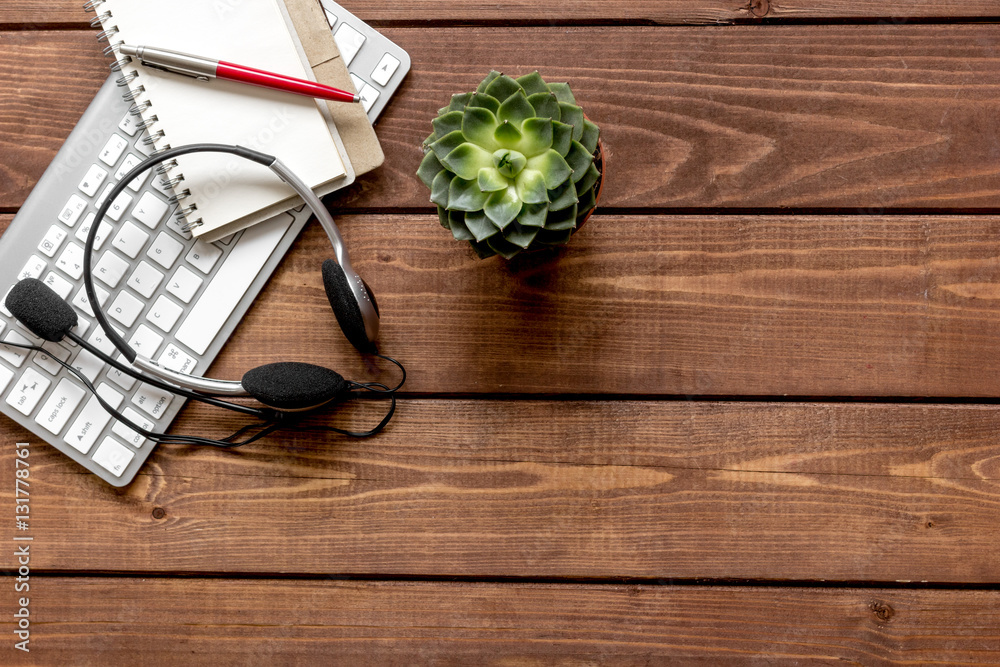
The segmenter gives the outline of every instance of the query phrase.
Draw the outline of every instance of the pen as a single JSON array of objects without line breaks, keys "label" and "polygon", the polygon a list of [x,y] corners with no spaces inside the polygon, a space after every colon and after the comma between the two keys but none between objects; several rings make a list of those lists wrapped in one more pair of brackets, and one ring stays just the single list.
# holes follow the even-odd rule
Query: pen
[{"label": "pen", "polygon": [[240,65],[152,47],[121,44],[119,48],[122,54],[135,57],[145,66],[206,81],[212,78],[217,78],[327,100],[347,102],[361,102],[360,96],[353,93],[317,83]]}]

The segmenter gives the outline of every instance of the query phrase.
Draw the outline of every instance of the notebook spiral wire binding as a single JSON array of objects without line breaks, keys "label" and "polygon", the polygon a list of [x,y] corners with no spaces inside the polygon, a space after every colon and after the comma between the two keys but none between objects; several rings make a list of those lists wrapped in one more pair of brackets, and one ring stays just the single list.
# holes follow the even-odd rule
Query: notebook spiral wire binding
[{"label": "notebook spiral wire binding", "polygon": [[[120,41],[112,42],[112,37],[119,32],[117,26],[109,25],[114,16],[109,10],[99,14],[99,8],[106,0],[88,0],[83,6],[85,11],[97,14],[90,22],[92,28],[104,27],[97,35],[98,42],[108,42],[103,54],[116,59],[110,65],[110,69],[122,75],[115,80],[118,86],[127,90],[123,95],[124,100],[130,104],[129,113],[142,119],[136,124],[140,131],[150,131],[149,136],[142,139],[143,145],[157,148],[150,154],[154,156],[171,149],[171,145],[167,143],[157,146],[157,142],[166,138],[163,130],[152,131],[152,127],[160,120],[155,114],[145,114],[153,106],[151,101],[140,98],[146,91],[142,84],[134,88],[130,85],[140,76],[137,70],[126,71],[125,68],[133,62],[131,57],[119,55],[118,47],[125,42]],[[174,214],[182,230],[189,231],[204,224],[201,218],[191,220],[189,216],[197,210],[197,203],[181,207],[179,203],[191,195],[190,189],[186,189],[175,194],[168,199],[170,206],[178,206]],[[170,160],[156,167],[156,172],[162,177],[161,184],[172,190],[185,180],[183,174],[170,174],[179,164],[174,160]]]}]

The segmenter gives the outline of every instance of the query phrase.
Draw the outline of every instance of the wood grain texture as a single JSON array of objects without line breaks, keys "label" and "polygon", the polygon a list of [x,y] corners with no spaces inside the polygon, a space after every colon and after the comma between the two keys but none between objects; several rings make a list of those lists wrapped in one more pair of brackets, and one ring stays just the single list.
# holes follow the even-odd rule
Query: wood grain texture
[{"label": "wood grain texture", "polygon": [[[1000,639],[1000,593],[975,591],[819,590],[726,587],[572,586],[357,582],[75,579],[45,577],[32,582],[31,611],[39,618],[28,657],[9,647],[2,649],[6,664],[63,664],[119,664],[126,654],[137,664],[231,665],[349,664],[354,665],[481,665],[485,667],[610,664],[635,667],[663,661],[688,664],[848,664],[877,666],[927,664],[996,664]],[[10,637],[13,626],[8,613],[0,627]]]},{"label": "wood grain texture", "polygon": [[[478,260],[466,244],[454,241],[432,214],[409,216],[338,216],[354,265],[374,289],[382,308],[381,350],[404,361],[410,372],[406,388],[412,392],[698,395],[993,396],[1000,394],[1000,291],[1000,223],[992,217],[822,216],[595,216],[561,253],[526,257],[512,263]],[[238,377],[247,369],[273,360],[276,348],[296,360],[330,364],[356,379],[372,373],[344,339],[329,310],[317,269],[331,249],[317,225],[309,226],[216,364],[219,375]]]},{"label": "wood grain texture", "polygon": [[[49,447],[4,422],[2,442],[31,441],[31,532],[36,548],[31,567],[48,571],[181,572],[385,576],[707,579],[888,582],[903,580],[975,584],[995,583],[1000,557],[995,545],[1000,534],[1000,411],[997,407],[681,402],[405,400],[390,428],[374,440],[354,441],[306,429],[233,452],[161,446],[129,488],[115,491]],[[204,409],[187,409],[173,433],[221,434],[239,424]],[[340,426],[370,422],[381,405],[337,416]],[[14,479],[13,446],[0,449],[0,479]],[[0,523],[0,538],[12,542],[14,521]],[[2,485],[0,503],[13,507],[12,485]],[[12,549],[1,562],[15,570]],[[310,428],[326,423],[312,417]]]},{"label": "wood grain texture", "polygon": [[[383,309],[381,348],[408,366],[407,391],[441,393],[994,397],[1000,394],[1000,263],[1000,225],[994,217],[813,216],[595,216],[561,253],[524,258],[509,264],[497,259],[479,261],[465,243],[456,242],[431,216],[338,215],[353,262],[372,287]],[[375,378],[396,384],[391,370],[378,371],[346,342],[330,311],[318,270],[331,248],[317,224],[306,229],[212,369],[218,377],[239,377],[249,368],[274,361],[277,349],[284,359],[329,365],[353,379]],[[0,216],[1,231],[11,216]]]},{"label": "wood grain texture", "polygon": [[[990,26],[877,25],[695,28],[616,27],[477,29],[477,40],[468,39],[468,29],[386,29],[386,34],[410,52],[415,66],[376,128],[387,156],[385,165],[336,197],[340,205],[358,208],[428,208],[429,193],[414,175],[431,119],[453,93],[471,89],[493,67],[517,74],[539,68],[552,80],[569,80],[589,115],[603,127],[608,175],[602,204],[606,207],[673,208],[822,208],[867,213],[902,207],[916,209],[986,209],[1000,205],[1000,144],[993,121],[1000,113],[1000,39]],[[87,32],[14,34],[50,54],[67,53],[84,62],[82,78],[50,66],[53,57],[31,59],[25,69],[21,51],[0,40],[0,81],[16,91],[0,108],[0,126],[15,128],[34,122],[38,99],[63,99],[49,124],[51,134],[18,158],[25,166],[0,177],[0,206],[20,206],[32,180],[39,176],[97,88],[104,60]],[[29,81],[36,105],[16,92]]]},{"label": "wood grain texture", "polygon": [[[903,20],[909,18],[932,19],[956,19],[998,15],[996,5],[989,0],[786,0],[779,3],[768,0],[578,0],[543,5],[527,0],[511,0],[501,3],[486,3],[469,0],[438,0],[434,2],[411,0],[389,3],[368,3],[358,0],[343,0],[340,4],[359,17],[377,27],[389,22],[522,21],[563,23],[598,22],[645,22],[667,24],[711,24],[741,21],[796,19],[866,19]],[[0,23],[14,24],[30,30],[33,25],[53,23],[84,25],[91,15],[83,13],[80,0],[6,0],[0,8]]]}]

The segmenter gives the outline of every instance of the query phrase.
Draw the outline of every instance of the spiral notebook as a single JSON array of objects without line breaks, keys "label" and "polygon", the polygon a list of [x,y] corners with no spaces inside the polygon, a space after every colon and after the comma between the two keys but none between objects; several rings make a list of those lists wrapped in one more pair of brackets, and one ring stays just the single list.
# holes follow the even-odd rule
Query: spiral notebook
[{"label": "spiral notebook", "polygon": [[[351,183],[355,175],[328,108],[313,99],[222,80],[201,81],[148,68],[121,56],[118,47],[121,43],[155,46],[264,69],[299,78],[316,79],[287,10],[281,0],[241,0],[237,2],[207,2],[203,0],[98,0],[93,4],[122,71],[120,82],[130,87],[130,95],[155,150],[199,142],[240,144],[277,157],[321,195]],[[264,220],[301,203],[289,187],[275,177],[268,168],[247,161],[214,155],[186,155],[163,165],[167,176],[174,184],[177,212],[193,235],[213,240]]]}]

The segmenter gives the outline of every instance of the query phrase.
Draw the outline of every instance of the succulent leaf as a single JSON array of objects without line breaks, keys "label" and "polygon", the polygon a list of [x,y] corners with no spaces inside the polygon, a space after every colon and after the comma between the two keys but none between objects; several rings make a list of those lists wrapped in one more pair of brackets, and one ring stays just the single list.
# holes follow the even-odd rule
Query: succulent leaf
[{"label": "succulent leaf", "polygon": [[477,180],[467,180],[456,177],[450,182],[448,197],[448,208],[453,211],[474,212],[481,210],[487,201],[489,194],[479,188]]},{"label": "succulent leaf", "polygon": [[417,174],[420,179],[428,188],[432,188],[434,179],[444,168],[441,164],[436,155],[432,152],[428,151],[425,155],[418,169]]},{"label": "succulent leaf", "polygon": [[465,217],[465,223],[467,228],[474,236],[476,241],[482,242],[501,231],[491,222],[483,211],[479,211],[475,213],[467,213]]},{"label": "succulent leaf", "polygon": [[449,224],[453,235],[456,240],[465,241],[470,241],[474,240],[474,235],[470,232],[465,224],[463,216],[459,212],[451,211],[449,214]]},{"label": "succulent leaf", "polygon": [[476,179],[480,169],[493,166],[493,158],[491,153],[483,148],[474,144],[466,142],[456,148],[441,159],[441,163],[449,170],[461,178],[468,180]]},{"label": "succulent leaf", "polygon": [[572,178],[574,183],[582,179],[593,162],[593,155],[585,149],[582,144],[577,141],[573,141],[569,152],[565,159],[573,171]]},{"label": "succulent leaf", "polygon": [[526,204],[535,204],[548,203],[548,196],[546,187],[544,177],[540,172],[530,169],[525,169],[516,176],[515,183],[518,197]]},{"label": "succulent leaf", "polygon": [[494,97],[481,93],[476,93],[472,95],[467,107],[479,107],[488,109],[495,114],[499,111],[500,102]]},{"label": "succulent leaf", "polygon": [[430,150],[432,150],[442,164],[445,157],[459,146],[465,142],[465,138],[460,130],[450,133],[438,139],[429,145]]},{"label": "succulent leaf", "polygon": [[547,91],[531,94],[527,99],[534,109],[536,116],[550,118],[555,121],[561,121],[561,109],[557,98],[551,93]]},{"label": "succulent leaf", "polygon": [[517,222],[524,226],[543,227],[548,214],[548,204],[543,203],[541,204],[525,204],[522,209],[517,218]]},{"label": "succulent leaf", "polygon": [[553,93],[558,99],[562,103],[576,106],[577,104],[574,96],[568,84],[564,82],[547,83],[549,91]]},{"label": "succulent leaf", "polygon": [[564,244],[596,203],[596,192],[602,176],[595,159],[599,153],[599,127],[585,118],[567,83],[547,84],[537,71],[515,79],[492,70],[475,91],[454,96],[433,121],[433,132],[424,143],[425,153],[416,174],[431,191],[431,200],[437,207],[440,222],[457,239],[469,241],[480,258],[500,254],[507,259],[534,245]]},{"label": "succulent leaf", "polygon": [[467,107],[463,113],[459,128],[464,135],[467,141],[478,145],[491,152],[500,147],[494,136],[499,124],[498,120],[494,114],[488,109],[480,107]]},{"label": "succulent leaf", "polygon": [[494,138],[500,146],[513,147],[518,145],[523,136],[520,130],[508,121],[504,121],[497,127]]},{"label": "succulent leaf", "polygon": [[553,123],[552,119],[533,117],[525,120],[522,125],[522,138],[517,143],[517,150],[528,157],[533,157],[543,153],[553,146]]},{"label": "succulent leaf", "polygon": [[577,214],[578,216],[577,204],[566,209],[556,212],[551,213],[546,222],[545,229],[550,230],[561,230],[574,229],[576,226]]},{"label": "succulent leaf", "polygon": [[601,175],[595,164],[591,163],[583,177],[575,183],[575,188],[578,195],[592,189]]},{"label": "succulent leaf", "polygon": [[457,94],[452,96],[449,106],[445,108],[446,110],[441,110],[441,114],[452,111],[460,111],[464,109],[472,97],[472,93],[464,93],[462,94]]},{"label": "succulent leaf", "polygon": [[503,231],[503,238],[509,242],[522,248],[527,248],[541,230],[537,227],[525,227],[519,224],[515,221]]},{"label": "succulent leaf", "polygon": [[573,126],[562,122],[553,121],[553,141],[552,148],[558,152],[561,156],[565,157],[568,153],[571,146],[573,130]]},{"label": "succulent leaf", "polygon": [[438,116],[432,122],[437,136],[442,137],[457,130],[462,130],[463,120],[463,112],[455,110]]},{"label": "succulent leaf", "polygon": [[562,113],[561,121],[573,125],[574,129],[573,134],[573,139],[578,141],[583,137],[584,119],[582,108],[576,106],[563,103],[559,103]]},{"label": "succulent leaf", "polygon": [[510,186],[504,190],[495,192],[490,195],[484,207],[485,215],[501,230],[517,217],[523,205],[522,201],[518,198],[515,186]]},{"label": "succulent leaf", "polygon": [[509,186],[509,179],[505,177],[495,168],[484,168],[479,171],[477,181],[478,187],[484,192],[494,192],[505,188]]},{"label": "succulent leaf", "polygon": [[509,96],[505,101],[501,103],[497,116],[500,121],[507,121],[519,128],[524,121],[535,116],[535,112],[532,106],[528,101],[522,90],[518,89],[518,91]]},{"label": "succulent leaf", "polygon": [[453,175],[446,170],[442,170],[437,174],[432,183],[432,189],[430,201],[441,207],[447,208],[448,202],[448,194],[449,188]]},{"label": "succulent leaf", "polygon": [[495,98],[502,103],[508,99],[508,97],[518,92],[524,93],[518,83],[507,75],[500,75],[493,80],[482,92]]},{"label": "succulent leaf", "polygon": [[542,173],[545,179],[547,189],[553,189],[564,183],[570,175],[572,170],[564,158],[555,151],[551,149],[542,154],[532,157],[527,160],[527,168],[533,169]]},{"label": "succulent leaf", "polygon": [[590,154],[595,153],[598,143],[600,131],[598,126],[586,118],[584,120],[584,129],[582,137],[580,141]]},{"label": "succulent leaf", "polygon": [[489,85],[496,79],[500,77],[501,73],[493,69],[484,79],[477,88],[476,93],[484,93]]},{"label": "succulent leaf", "polygon": [[549,93],[548,86],[541,76],[537,70],[529,74],[516,78],[516,82],[523,88],[527,95],[532,95],[536,93]]}]

